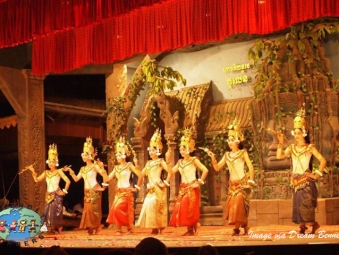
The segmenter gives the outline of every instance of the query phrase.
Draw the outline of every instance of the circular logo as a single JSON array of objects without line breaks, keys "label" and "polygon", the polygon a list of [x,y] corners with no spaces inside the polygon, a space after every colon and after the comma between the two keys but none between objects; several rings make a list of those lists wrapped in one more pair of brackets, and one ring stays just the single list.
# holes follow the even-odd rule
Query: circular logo
[{"label": "circular logo", "polygon": [[16,241],[24,241],[32,238],[39,234],[41,226],[41,217],[34,211],[27,208],[19,207],[17,208],[8,208],[0,212],[0,238],[5,240]]}]

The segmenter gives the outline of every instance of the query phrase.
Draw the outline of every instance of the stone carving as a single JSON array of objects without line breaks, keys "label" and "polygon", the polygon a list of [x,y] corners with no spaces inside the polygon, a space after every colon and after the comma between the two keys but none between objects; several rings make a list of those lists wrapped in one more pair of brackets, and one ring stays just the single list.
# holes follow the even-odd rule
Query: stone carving
[{"label": "stone carving", "polygon": [[[165,147],[170,146],[173,152],[173,155],[171,161],[173,164],[177,161],[179,153],[177,143],[175,139],[178,130],[189,126],[192,128],[195,138],[204,135],[205,124],[208,117],[208,110],[212,100],[211,82],[197,86],[183,89],[179,91],[174,91],[162,94],[152,95],[146,98],[140,112],[140,119],[134,118],[134,136],[131,140],[139,159],[142,158],[139,162],[142,168],[148,156],[136,148],[142,148],[146,149],[149,143],[150,138],[154,131],[151,125],[152,119],[152,114],[157,114],[157,126],[162,130],[163,135],[167,142]],[[179,179],[175,177],[175,180],[171,181],[170,201],[174,201],[177,190],[178,192]],[[162,150],[166,151],[167,147]],[[140,194],[144,194],[143,190]],[[170,204],[170,210],[172,208]]]}]

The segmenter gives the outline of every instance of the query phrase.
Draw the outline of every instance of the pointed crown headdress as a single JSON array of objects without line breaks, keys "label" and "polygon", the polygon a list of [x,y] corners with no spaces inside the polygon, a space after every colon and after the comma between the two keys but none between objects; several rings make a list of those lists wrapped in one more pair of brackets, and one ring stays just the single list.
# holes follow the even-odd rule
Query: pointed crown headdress
[{"label": "pointed crown headdress", "polygon": [[130,156],[130,152],[128,144],[126,141],[125,137],[123,137],[121,136],[117,141],[115,145],[115,152],[116,154],[120,153],[123,157]]},{"label": "pointed crown headdress", "polygon": [[161,154],[163,147],[161,134],[161,130],[158,128],[154,133],[150,141],[150,147],[152,147],[156,148],[158,157]]},{"label": "pointed crown headdress", "polygon": [[84,153],[88,153],[90,155],[90,159],[93,160],[94,160],[94,158],[96,154],[95,150],[92,144],[92,139],[91,137],[87,137],[83,147],[83,151]]},{"label": "pointed crown headdress", "polygon": [[183,146],[185,146],[186,149],[190,151],[188,152],[193,152],[195,149],[195,141],[192,137],[192,130],[190,128],[186,128],[184,131],[184,135],[181,137],[180,142],[180,147]]},{"label": "pointed crown headdress", "polygon": [[[304,137],[307,136],[307,125],[305,117],[306,116],[306,112],[303,106],[302,108],[297,111],[296,116],[294,119],[294,129],[301,129]],[[294,135],[294,130],[293,131],[292,129],[291,134]]]},{"label": "pointed crown headdress", "polygon": [[48,155],[48,159],[46,161],[47,164],[52,161],[55,161],[57,166],[58,166],[58,155],[57,146],[56,144],[52,144],[50,145],[49,146]]},{"label": "pointed crown headdress", "polygon": [[240,126],[240,121],[236,116],[235,118],[231,124],[229,125],[228,130],[229,128],[228,135],[228,136],[232,136],[237,140],[243,141],[244,140],[244,136],[241,131]]}]

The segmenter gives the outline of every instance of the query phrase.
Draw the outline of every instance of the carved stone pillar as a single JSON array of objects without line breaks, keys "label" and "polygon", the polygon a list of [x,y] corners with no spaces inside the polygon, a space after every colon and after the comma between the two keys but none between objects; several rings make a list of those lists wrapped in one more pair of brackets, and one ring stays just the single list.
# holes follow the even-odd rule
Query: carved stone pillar
[{"label": "carved stone pillar", "polygon": [[[174,174],[176,175],[172,175],[170,183],[169,203],[169,212],[171,213],[173,210],[174,203],[178,194],[180,183],[180,178],[179,173]],[[167,141],[167,145],[171,148],[172,152],[170,162],[172,166],[173,168],[177,162],[179,158],[179,153],[178,144],[175,140],[175,135],[173,134],[165,134],[164,136]]]},{"label": "carved stone pillar", "polygon": [[[148,159],[148,152],[145,145],[145,141],[142,138],[138,137],[134,137],[132,138],[131,139],[131,144],[133,148],[136,153],[139,164],[141,171],[146,164]],[[135,211],[136,215],[139,215],[142,207],[143,201],[147,193],[147,187],[146,189],[147,180],[146,176],[143,180],[140,191],[138,192],[138,196],[136,200],[136,207]]]},{"label": "carved stone pillar", "polygon": [[[45,137],[44,106],[44,88],[43,83],[45,76],[34,76],[31,72],[31,70],[21,70],[26,82],[23,90],[17,92],[17,97],[18,102],[22,107],[24,115],[18,115],[18,143],[19,169],[21,169],[28,165],[33,164],[38,175],[42,173],[46,168]],[[46,186],[45,182],[35,183],[29,170],[20,175],[19,184],[20,202],[27,206],[27,205],[31,205],[34,210],[39,209],[39,213],[43,212],[45,201],[45,196]]]},{"label": "carved stone pillar", "polygon": [[[112,70],[112,74],[106,75],[106,105],[109,99],[115,97],[122,96],[127,88],[127,69],[126,65],[116,64],[114,66],[114,70]],[[111,207],[114,199],[116,188],[116,180],[112,180],[110,184],[108,190],[109,210]],[[108,163],[108,174],[112,171],[114,166],[113,164],[115,155],[114,151],[108,155],[107,161]],[[110,130],[112,129],[112,124],[115,120],[107,118],[107,139],[110,140],[111,138]]]}]

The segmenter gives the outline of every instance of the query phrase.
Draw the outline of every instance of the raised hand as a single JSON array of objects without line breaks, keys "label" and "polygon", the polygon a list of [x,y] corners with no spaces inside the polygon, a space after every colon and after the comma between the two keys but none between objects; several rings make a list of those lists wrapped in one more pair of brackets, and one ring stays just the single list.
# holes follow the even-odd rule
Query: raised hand
[{"label": "raised hand", "polygon": [[210,157],[216,156],[215,155],[212,151],[207,148],[203,147],[199,147],[199,149],[203,150],[205,153],[208,153],[206,154]]},{"label": "raised hand", "polygon": [[28,170],[30,170],[33,174],[35,171],[33,165],[28,165],[30,166],[27,166],[20,171],[19,174],[19,175],[23,173]]},{"label": "raised hand", "polygon": [[279,144],[283,144],[284,139],[284,135],[280,132],[276,132],[276,134],[278,141]]},{"label": "raised hand", "polygon": [[72,165],[68,165],[70,166],[66,165],[61,169],[65,172],[70,171],[72,171],[71,166],[72,168]]},{"label": "raised hand", "polygon": [[101,168],[103,169],[104,167],[104,163],[98,158],[95,163]]}]

